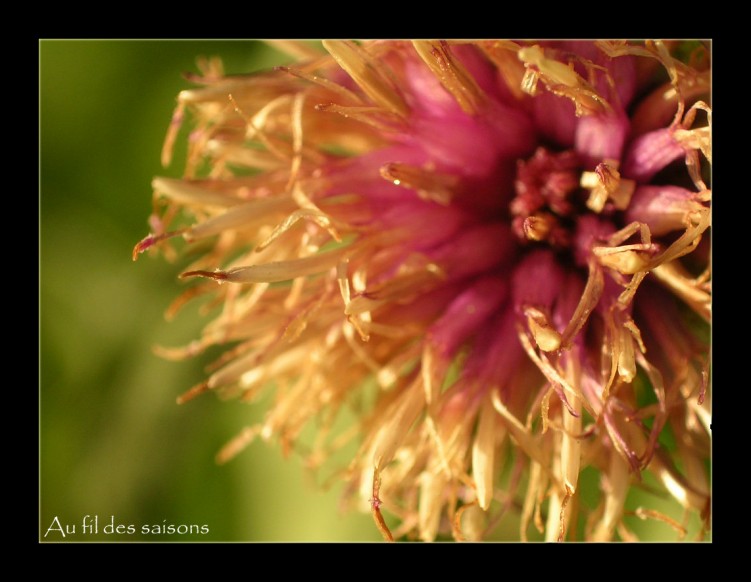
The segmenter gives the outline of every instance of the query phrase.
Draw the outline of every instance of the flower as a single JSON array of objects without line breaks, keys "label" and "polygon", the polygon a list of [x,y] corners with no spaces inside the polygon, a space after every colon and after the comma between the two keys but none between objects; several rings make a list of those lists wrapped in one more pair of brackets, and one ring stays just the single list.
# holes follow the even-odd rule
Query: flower
[{"label": "flower", "polygon": [[[661,519],[685,534],[685,526],[654,508],[627,509],[626,496],[646,473],[682,506],[709,524],[710,486],[705,463],[710,452],[709,347],[702,334],[710,320],[709,209],[708,165],[711,161],[710,64],[701,44],[687,63],[673,55],[691,43],[537,42],[329,41],[324,55],[303,44],[292,46],[303,58],[297,65],[246,76],[223,76],[219,62],[207,62],[197,88],[181,92],[162,156],[166,165],[186,109],[195,117],[184,179],[156,178],[152,233],[136,246],[133,258],[155,244],[170,254],[179,237],[188,243],[194,262],[182,276],[195,281],[169,313],[191,298],[208,295],[220,311],[198,340],[183,349],[161,351],[170,358],[191,355],[217,344],[232,344],[206,380],[178,399],[184,401],[208,390],[253,401],[264,390],[276,393],[263,425],[247,428],[217,455],[224,462],[258,435],[294,449],[305,425],[320,424],[306,461],[315,468],[352,437],[360,447],[344,474],[348,494],[370,509],[384,537],[477,539],[499,516],[520,506],[522,540],[533,522],[548,540],[633,538],[623,515]],[[600,473],[598,500],[580,504],[579,476],[586,466]],[[345,407],[356,411],[355,426],[343,429],[335,421]],[[396,517],[394,530],[387,525],[383,510]]]}]

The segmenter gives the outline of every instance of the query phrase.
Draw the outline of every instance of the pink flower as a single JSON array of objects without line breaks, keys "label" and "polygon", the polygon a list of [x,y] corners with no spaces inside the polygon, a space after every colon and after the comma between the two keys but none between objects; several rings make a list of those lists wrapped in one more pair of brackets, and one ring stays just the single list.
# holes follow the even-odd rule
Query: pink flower
[{"label": "pink flower", "polygon": [[[709,521],[710,485],[704,466],[710,446],[708,378],[709,349],[685,318],[689,311],[710,322],[707,163],[711,163],[711,109],[702,99],[710,92],[710,69],[697,51],[690,66],[672,56],[666,43],[484,41],[480,42],[384,41],[362,43],[324,42],[328,55],[309,56],[295,67],[244,77],[224,77],[215,65],[194,81],[204,86],[182,92],[165,149],[165,163],[186,107],[195,117],[184,180],[154,179],[156,205],[151,234],[135,248],[134,255],[180,234],[197,258],[183,277],[204,277],[178,301],[208,294],[221,309],[199,340],[183,350],[163,350],[167,356],[191,355],[213,344],[232,344],[208,378],[181,399],[209,390],[250,400],[266,389],[276,391],[275,403],[261,426],[247,428],[218,455],[223,462],[258,435],[294,449],[303,427],[317,420],[320,432],[306,455],[315,468],[351,436],[361,444],[346,473],[347,491],[371,509],[385,538],[415,536],[428,541],[443,533],[473,539],[515,505],[521,508],[520,539],[526,539],[532,517],[548,540],[572,539],[579,523],[588,540],[630,539],[625,513],[667,521],[683,535],[686,527],[656,509],[627,507],[627,491],[648,471],[684,507]],[[580,503],[579,474],[588,465],[601,473],[598,506]],[[334,423],[342,408],[357,410],[357,425],[343,431]],[[659,444],[667,429],[675,436],[675,448]],[[387,526],[382,510],[395,516],[396,530]]]}]

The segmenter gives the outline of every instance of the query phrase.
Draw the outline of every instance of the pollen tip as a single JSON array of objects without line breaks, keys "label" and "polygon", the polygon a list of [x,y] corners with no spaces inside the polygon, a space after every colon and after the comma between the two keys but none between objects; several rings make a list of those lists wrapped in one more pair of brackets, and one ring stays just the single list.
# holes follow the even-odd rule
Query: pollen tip
[{"label": "pollen tip", "polygon": [[546,317],[539,309],[529,307],[525,311],[529,328],[537,345],[542,351],[551,352],[558,350],[561,346],[562,338],[561,334],[551,326]]},{"label": "pollen tip", "polygon": [[132,260],[135,261],[138,259],[139,255],[155,244],[156,238],[151,234],[150,234],[136,244],[133,250],[132,255]]},{"label": "pollen tip", "polygon": [[542,351],[549,352],[556,351],[561,346],[561,337],[556,330],[550,329],[540,328],[534,335],[536,343]]},{"label": "pollen tip", "polygon": [[550,232],[551,228],[551,221],[541,216],[530,216],[525,218],[523,224],[523,230],[527,239],[533,241],[542,241],[546,239]]},{"label": "pollen tip", "polygon": [[134,246],[132,257],[135,262],[139,255],[157,243],[162,241],[184,233],[187,229],[179,229],[177,230],[163,233],[157,235],[151,233]]}]

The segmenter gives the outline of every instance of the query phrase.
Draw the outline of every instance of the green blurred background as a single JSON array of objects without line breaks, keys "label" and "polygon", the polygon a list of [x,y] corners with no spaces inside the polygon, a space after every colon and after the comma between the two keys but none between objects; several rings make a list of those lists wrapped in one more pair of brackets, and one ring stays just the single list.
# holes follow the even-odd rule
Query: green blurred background
[{"label": "green blurred background", "polygon": [[[339,511],[339,488],[325,493],[311,483],[297,456],[284,461],[278,446],[257,441],[226,466],[215,465],[214,454],[245,426],[261,419],[261,408],[206,396],[178,407],[175,397],[204,378],[204,360],[168,362],[152,354],[152,345],[182,346],[196,337],[203,322],[192,311],[168,324],[162,313],[183,287],[177,279],[181,265],[146,256],[133,264],[130,250],[149,230],[146,220],[151,210],[151,178],[156,175],[179,176],[184,149],[177,148],[173,168],[160,168],[160,150],[179,90],[192,86],[180,76],[183,71],[197,72],[196,57],[221,56],[227,73],[246,72],[287,61],[285,56],[259,42],[159,41],[40,41],[41,205],[41,285],[40,540],[63,541],[57,530],[43,537],[57,515],[61,525],[76,526],[76,533],[63,540],[245,541],[380,540],[370,515]],[[120,525],[208,524],[209,535],[104,535],[102,529],[113,515]],[[81,524],[85,515],[99,515],[99,535],[82,535]]]},{"label": "green blurred background", "polygon": [[[289,58],[262,43],[247,41],[57,41],[40,41],[41,207],[40,541],[377,541],[382,539],[369,515],[339,510],[340,487],[323,492],[304,471],[298,456],[284,460],[278,446],[256,441],[227,466],[214,463],[215,453],[244,427],[260,420],[265,406],[223,402],[208,395],[178,407],[174,398],[204,378],[205,358],[174,363],[153,355],[152,345],[180,346],[197,337],[204,322],[193,307],[168,325],[162,313],[184,286],[176,279],[182,265],[144,255],[136,264],[131,261],[131,249],[149,230],[146,220],[151,210],[151,178],[156,175],[179,176],[185,147],[178,142],[172,168],[160,167],[160,151],[179,90],[192,86],[180,76],[185,71],[197,72],[196,57],[221,56],[227,73],[243,73],[287,62]],[[664,523],[629,518],[629,526],[647,540],[676,540],[676,533]],[[142,525],[208,525],[208,535],[140,535]],[[598,474],[587,468],[581,478],[582,500],[597,498]],[[135,525],[136,534],[104,534],[104,527],[114,518],[115,525]],[[516,518],[496,532],[497,539],[514,539],[519,535]],[[656,505],[647,493],[632,492],[628,508]],[[82,519],[98,515],[99,535],[82,534]],[[664,511],[680,522],[682,511],[673,503],[660,500]],[[63,537],[55,528],[59,525],[77,530]]]}]

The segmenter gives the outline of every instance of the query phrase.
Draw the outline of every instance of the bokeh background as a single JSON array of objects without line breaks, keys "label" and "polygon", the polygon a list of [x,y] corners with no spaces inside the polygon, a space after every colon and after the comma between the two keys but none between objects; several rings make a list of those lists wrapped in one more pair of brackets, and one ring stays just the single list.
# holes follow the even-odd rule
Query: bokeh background
[{"label": "bokeh background", "polygon": [[[172,168],[160,167],[160,152],[178,92],[190,86],[180,73],[197,70],[196,57],[221,56],[227,73],[243,73],[289,62],[286,56],[262,43],[250,41],[44,41],[40,41],[41,336],[40,341],[40,479],[39,538],[43,541],[377,541],[381,539],[370,516],[340,508],[340,486],[323,491],[294,455],[284,460],[278,445],[255,442],[228,465],[219,466],[213,461],[217,451],[244,427],[260,420],[265,406],[220,401],[209,394],[179,407],[174,398],[204,378],[203,368],[210,358],[173,363],[155,356],[153,345],[180,346],[197,337],[203,322],[194,308],[168,324],[162,314],[183,287],[177,278],[182,265],[146,255],[134,264],[130,254],[135,243],[148,233],[147,218],[151,210],[151,180],[154,175],[179,176],[185,148],[178,143]],[[648,540],[676,540],[676,533],[664,523],[631,518],[628,526]],[[208,526],[209,534],[141,534],[141,526]],[[583,503],[594,496],[599,480],[594,471],[586,469],[580,481]],[[500,539],[514,539],[519,533],[513,518],[495,534]],[[98,535],[84,534],[81,525],[85,516],[98,516]],[[104,526],[110,524],[135,526],[135,533],[104,534]],[[679,522],[683,511],[666,500],[663,510]],[[628,506],[637,507],[649,493],[635,492]],[[76,529],[63,537],[56,527]]]}]

